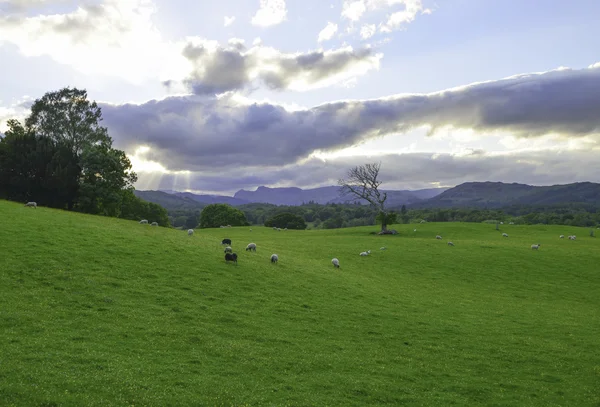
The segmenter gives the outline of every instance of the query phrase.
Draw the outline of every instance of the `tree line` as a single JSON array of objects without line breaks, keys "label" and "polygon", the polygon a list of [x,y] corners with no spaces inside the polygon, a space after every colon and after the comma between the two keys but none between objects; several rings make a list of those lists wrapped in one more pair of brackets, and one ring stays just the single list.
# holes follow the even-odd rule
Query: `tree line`
[{"label": "tree line", "polygon": [[124,151],[113,148],[113,141],[106,128],[100,125],[102,118],[101,110],[97,103],[89,101],[85,90],[67,87],[55,92],[49,92],[32,104],[30,113],[23,122],[13,119],[7,121],[8,129],[0,140],[0,198],[19,202],[36,201],[38,205],[92,214],[134,219],[146,219],[157,222],[162,226],[169,226],[167,211],[159,205],[141,200],[133,194],[137,175],[132,170],[131,163]]}]

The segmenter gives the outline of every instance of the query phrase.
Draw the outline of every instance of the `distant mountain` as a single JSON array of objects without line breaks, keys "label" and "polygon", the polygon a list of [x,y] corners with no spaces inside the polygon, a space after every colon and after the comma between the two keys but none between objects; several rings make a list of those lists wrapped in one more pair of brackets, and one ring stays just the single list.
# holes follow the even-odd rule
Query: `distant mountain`
[{"label": "distant mountain", "polygon": [[145,201],[152,202],[160,205],[165,208],[169,212],[176,210],[201,210],[206,204],[201,203],[188,197],[179,196],[161,191],[143,191],[135,190],[134,194]]},{"label": "distant mountain", "polygon": [[[234,198],[255,203],[259,202],[280,205],[300,205],[303,203],[314,202],[319,204],[352,202],[361,201],[352,195],[340,197],[338,186],[332,186],[309,189],[303,189],[295,187],[283,188],[272,188],[261,186],[255,191],[251,191],[241,190],[235,193]],[[392,207],[418,202],[424,199],[430,198],[447,190],[447,188],[440,188],[438,189],[427,189],[411,191],[407,190],[394,191],[392,190],[386,190],[388,195],[387,204]],[[366,204],[366,200],[360,203]]]},{"label": "distant mountain", "polygon": [[250,203],[250,201],[239,199],[234,197],[217,195],[199,195],[188,192],[174,192],[173,195],[182,197],[189,198],[201,203],[206,204],[225,203],[234,206]]},{"label": "distant mountain", "polygon": [[498,208],[516,205],[547,205],[581,203],[600,205],[600,183],[583,182],[563,185],[541,186],[533,186],[524,184],[495,182],[468,182],[459,185],[429,199],[410,205],[411,208],[438,208],[463,207]]}]

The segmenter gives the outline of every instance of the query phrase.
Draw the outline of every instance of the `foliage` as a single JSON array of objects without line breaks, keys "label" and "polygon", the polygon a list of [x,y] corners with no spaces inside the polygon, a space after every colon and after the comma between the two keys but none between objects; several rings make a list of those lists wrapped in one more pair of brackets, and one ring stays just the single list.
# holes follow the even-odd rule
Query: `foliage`
[{"label": "foliage", "polygon": [[227,204],[210,204],[203,208],[200,217],[200,228],[214,228],[227,225],[236,226],[242,226],[249,225],[243,212]]},{"label": "foliage", "polygon": [[[491,226],[479,223],[426,223],[414,234],[412,225],[393,225],[402,233],[386,240],[387,251],[379,251],[382,237],[367,234],[374,227],[277,233],[265,228],[241,228],[204,230],[190,237],[183,231],[139,225],[133,222],[42,208],[33,209],[2,201],[0,207],[2,254],[0,258],[0,342],[2,346],[1,404],[13,406],[177,405],[436,406],[504,405],[509,406],[591,406],[600,404],[598,376],[600,337],[597,330],[600,288],[598,239],[589,238],[585,229],[561,226],[513,226],[507,240]],[[230,236],[239,256],[238,267],[225,264],[219,241]],[[242,250],[249,241],[258,243],[257,254]],[[455,248],[433,238],[437,233],[455,242]],[[342,269],[334,270],[330,262],[332,257],[339,257]],[[269,264],[270,253],[279,254],[279,265]],[[558,238],[559,234],[579,236],[576,241]],[[357,253],[370,248],[373,254],[364,258]],[[529,248],[533,242],[543,244],[538,252]]]},{"label": "foliage", "polygon": [[[86,91],[67,87],[55,92],[49,92],[34,102],[24,125],[16,120],[9,120],[6,135],[0,142],[0,197],[20,201],[35,200],[39,205],[117,217],[125,210],[125,218],[143,218],[148,211],[153,212],[159,223],[168,226],[162,211],[152,206],[144,206],[134,201],[125,192],[132,189],[137,177],[125,152],[112,148],[112,141],[105,127],[100,126],[101,110],[96,103],[88,100]],[[141,211],[133,214],[134,207]]]},{"label": "foliage", "polygon": [[268,227],[274,227],[292,229],[303,230],[307,227],[306,223],[302,217],[289,212],[284,212],[276,215],[265,221],[264,225]]},{"label": "foliage", "polygon": [[120,217],[125,219],[138,220],[147,219],[149,223],[156,222],[161,226],[168,226],[170,224],[166,209],[157,204],[151,202],[147,202],[141,199],[134,194],[132,188],[121,190],[122,197],[121,198]]}]

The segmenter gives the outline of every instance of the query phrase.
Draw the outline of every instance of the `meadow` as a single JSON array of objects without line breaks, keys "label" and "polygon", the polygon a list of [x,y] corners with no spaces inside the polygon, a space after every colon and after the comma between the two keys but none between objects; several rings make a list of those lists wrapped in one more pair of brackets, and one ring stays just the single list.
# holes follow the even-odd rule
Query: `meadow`
[{"label": "meadow", "polygon": [[[119,219],[85,215],[0,201],[0,406],[158,406],[166,405],[233,406],[600,406],[600,237],[589,237],[589,229],[563,226],[522,226],[463,223],[435,223],[393,226],[400,235],[378,236],[376,227],[278,232],[262,226],[196,230],[192,237],[184,231],[153,227]],[[239,265],[225,263],[220,240],[230,237]],[[248,242],[257,242],[257,253],[243,250]],[[279,264],[269,264],[271,253],[279,254]],[[331,258],[339,258],[341,269],[333,268]],[[372,255],[360,258],[359,252],[371,249]],[[577,234],[577,241],[557,238]],[[530,250],[533,243],[542,243],[539,251]]]}]

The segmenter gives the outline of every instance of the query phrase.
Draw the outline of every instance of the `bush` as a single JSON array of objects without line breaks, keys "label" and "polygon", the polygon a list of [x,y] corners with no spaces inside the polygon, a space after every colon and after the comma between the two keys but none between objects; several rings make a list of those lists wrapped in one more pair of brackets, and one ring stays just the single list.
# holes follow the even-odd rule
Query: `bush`
[{"label": "bush", "polygon": [[274,216],[269,219],[263,224],[268,227],[274,227],[291,229],[302,230],[306,229],[307,225],[303,218],[297,215],[288,212],[284,212]]},{"label": "bush", "polygon": [[248,226],[249,224],[246,219],[245,215],[242,211],[227,204],[211,204],[203,208],[200,217],[200,228],[213,228],[226,225],[237,226]]}]

